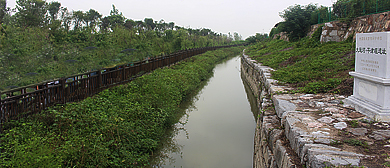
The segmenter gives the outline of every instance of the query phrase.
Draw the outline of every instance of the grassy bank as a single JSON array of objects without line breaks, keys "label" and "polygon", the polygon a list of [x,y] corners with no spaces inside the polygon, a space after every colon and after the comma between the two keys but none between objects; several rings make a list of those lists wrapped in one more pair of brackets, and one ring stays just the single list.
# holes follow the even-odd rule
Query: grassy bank
[{"label": "grassy bank", "polygon": [[39,167],[43,165],[47,167],[133,167],[146,166],[152,152],[156,150],[166,129],[176,122],[175,114],[184,98],[194,90],[201,86],[201,83],[209,78],[216,63],[230,56],[236,55],[243,50],[238,47],[212,51],[186,60],[170,68],[159,69],[150,74],[141,77],[126,85],[116,87],[102,92],[92,98],[88,98],[81,102],[60,106],[20,121],[16,121],[8,125],[1,138],[2,150],[0,167]]},{"label": "grassy bank", "polygon": [[296,92],[315,93],[322,93],[327,92],[338,93],[348,95],[352,94],[353,79],[348,74],[349,71],[354,71],[355,59],[355,51],[354,53],[355,43],[350,40],[338,43],[334,42],[329,42],[323,44],[319,43],[319,32],[317,31],[313,36],[313,38],[304,38],[297,42],[288,42],[280,40],[273,40],[271,41],[258,43],[249,47],[246,52],[250,57],[268,66],[278,70],[273,72],[272,73],[273,78],[282,83],[291,85],[298,88]]}]

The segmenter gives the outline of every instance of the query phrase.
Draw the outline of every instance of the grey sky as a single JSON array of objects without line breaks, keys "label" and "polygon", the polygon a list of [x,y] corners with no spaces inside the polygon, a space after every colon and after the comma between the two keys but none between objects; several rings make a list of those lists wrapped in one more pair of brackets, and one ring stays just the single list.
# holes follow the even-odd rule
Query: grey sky
[{"label": "grey sky", "polygon": [[[293,0],[295,1],[287,0],[109,0],[56,0],[66,7],[70,10],[80,10],[85,11],[93,9],[104,15],[109,15],[113,3],[126,18],[136,20],[142,20],[145,18],[152,18],[156,21],[163,19],[167,22],[173,22],[177,25],[188,28],[210,28],[215,32],[227,34],[229,32],[237,32],[242,35],[244,39],[257,33],[268,33],[274,25],[282,20],[279,16],[279,12],[294,4],[306,5],[310,3],[327,6],[331,6],[336,0]],[[14,8],[17,0],[7,0],[7,6]],[[46,0],[50,2],[53,0]]]}]

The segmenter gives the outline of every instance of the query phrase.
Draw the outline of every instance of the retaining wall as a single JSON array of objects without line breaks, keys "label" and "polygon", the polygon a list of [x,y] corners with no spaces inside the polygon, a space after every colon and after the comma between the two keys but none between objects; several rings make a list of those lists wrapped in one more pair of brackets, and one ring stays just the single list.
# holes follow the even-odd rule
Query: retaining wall
[{"label": "retaining wall", "polygon": [[319,26],[324,25],[322,28],[321,42],[325,42],[334,41],[338,42],[346,40],[349,36],[353,35],[354,41],[357,33],[364,33],[381,32],[390,31],[390,11],[386,12],[375,14],[358,17],[350,21],[335,21],[329,22],[322,24],[312,25],[308,35],[310,37]]},{"label": "retaining wall", "polygon": [[276,81],[270,79],[270,75],[271,68],[258,64],[244,55],[241,60],[241,71],[243,79],[247,81],[258,102],[258,108],[260,108],[260,113],[257,119],[257,124],[254,142],[255,142],[254,150],[253,167],[258,168],[280,168],[295,167],[291,160],[286,148],[289,148],[284,137],[284,133],[281,126],[280,119],[272,108],[273,108],[270,95],[278,91],[278,87],[273,86],[272,83]]}]

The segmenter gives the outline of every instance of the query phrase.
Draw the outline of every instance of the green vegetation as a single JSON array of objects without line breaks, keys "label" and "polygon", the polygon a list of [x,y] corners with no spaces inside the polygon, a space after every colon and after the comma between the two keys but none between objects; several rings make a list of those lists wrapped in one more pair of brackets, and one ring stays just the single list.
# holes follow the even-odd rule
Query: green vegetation
[{"label": "green vegetation", "polygon": [[330,42],[322,44],[319,42],[320,28],[312,35],[312,38],[306,37],[294,42],[288,42],[280,40],[275,40],[258,43],[249,47],[246,52],[249,56],[261,63],[272,68],[277,69],[277,71],[272,72],[272,77],[282,83],[291,84],[297,87],[299,92],[312,93],[321,93],[325,92],[342,93],[342,94],[351,88],[338,88],[341,83],[348,83],[352,82],[348,72],[354,70],[354,49],[355,43],[350,40],[338,43],[334,42]]},{"label": "green vegetation", "polygon": [[390,10],[390,0],[340,0],[333,4],[332,17],[332,18],[336,19],[345,18],[353,18],[369,14],[377,13],[386,11]]},{"label": "green vegetation", "polygon": [[355,139],[351,138],[353,139],[350,139],[344,140],[344,142],[352,146],[361,146],[366,147],[368,146],[367,142],[362,141]]},{"label": "green vegetation", "polygon": [[346,122],[349,122],[347,123],[351,125],[351,127],[356,128],[359,126],[359,122],[356,120],[350,120]]},{"label": "green vegetation", "polygon": [[390,0],[339,0],[333,4],[332,7],[328,7],[311,4],[304,6],[297,4],[289,7],[280,13],[280,17],[284,18],[284,21],[277,23],[270,33],[270,38],[277,34],[281,32],[286,32],[288,36],[290,41],[296,41],[300,39],[305,37],[311,25],[338,20],[343,21],[349,24],[351,19],[361,16],[376,13],[384,12],[390,10]]},{"label": "green vegetation", "polygon": [[212,74],[214,65],[230,56],[236,56],[243,48],[237,47],[208,52],[204,54],[190,58],[170,68],[159,69],[149,74],[136,79],[129,84],[106,90],[93,97],[77,103],[62,105],[22,120],[9,123],[5,126],[5,131],[1,138],[1,145],[0,167],[38,167],[44,165],[48,167],[134,167],[147,166],[151,153],[156,150],[164,134],[165,130],[177,122],[176,113],[179,108],[179,104],[192,92],[202,85],[202,81],[206,81]]},{"label": "green vegetation", "polygon": [[264,33],[266,34],[255,33],[257,34],[255,36],[251,36],[249,37],[245,40],[248,44],[252,44],[264,41],[267,41],[269,37],[268,34]]},{"label": "green vegetation", "polygon": [[[0,0],[0,90],[5,90],[14,87],[26,85],[59,78],[92,70],[145,59],[175,52],[183,49],[225,45],[232,42],[233,37],[215,32],[209,29],[194,29],[175,26],[174,22],[167,23],[163,20],[155,21],[151,18],[138,21],[125,18],[121,12],[113,5],[109,16],[103,16],[98,12],[92,9],[85,11],[70,11],[60,3],[55,1],[48,3],[44,0],[17,0],[16,14],[11,15],[11,9],[6,8],[5,1]],[[240,37],[236,32],[235,36]]]},{"label": "green vegetation", "polygon": [[309,5],[303,6],[298,5],[292,6],[289,7],[282,12],[281,11],[280,16],[286,21],[278,23],[278,31],[281,32],[285,32],[288,34],[290,41],[297,41],[297,40],[306,36],[309,29],[312,24],[310,19],[313,12],[317,10],[317,6],[310,4]]}]

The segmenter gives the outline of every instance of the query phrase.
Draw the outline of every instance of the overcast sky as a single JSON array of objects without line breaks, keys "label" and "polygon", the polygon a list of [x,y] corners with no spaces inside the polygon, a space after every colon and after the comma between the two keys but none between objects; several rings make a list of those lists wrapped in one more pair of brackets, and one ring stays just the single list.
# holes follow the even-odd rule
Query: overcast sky
[{"label": "overcast sky", "polygon": [[[78,10],[87,11],[90,9],[94,9],[105,16],[109,14],[113,4],[121,11],[126,18],[136,20],[142,20],[145,18],[152,18],[156,21],[163,19],[167,22],[175,22],[176,25],[188,28],[207,28],[211,29],[215,32],[227,34],[229,32],[233,33],[237,32],[242,35],[244,39],[257,33],[268,33],[274,25],[283,20],[279,16],[279,12],[294,4],[306,5],[310,3],[327,6],[331,6],[336,0],[247,0],[55,0],[61,3],[63,7],[66,7],[70,10]],[[16,0],[7,0],[7,7],[15,8]],[[47,0],[48,3],[53,0]]]}]

